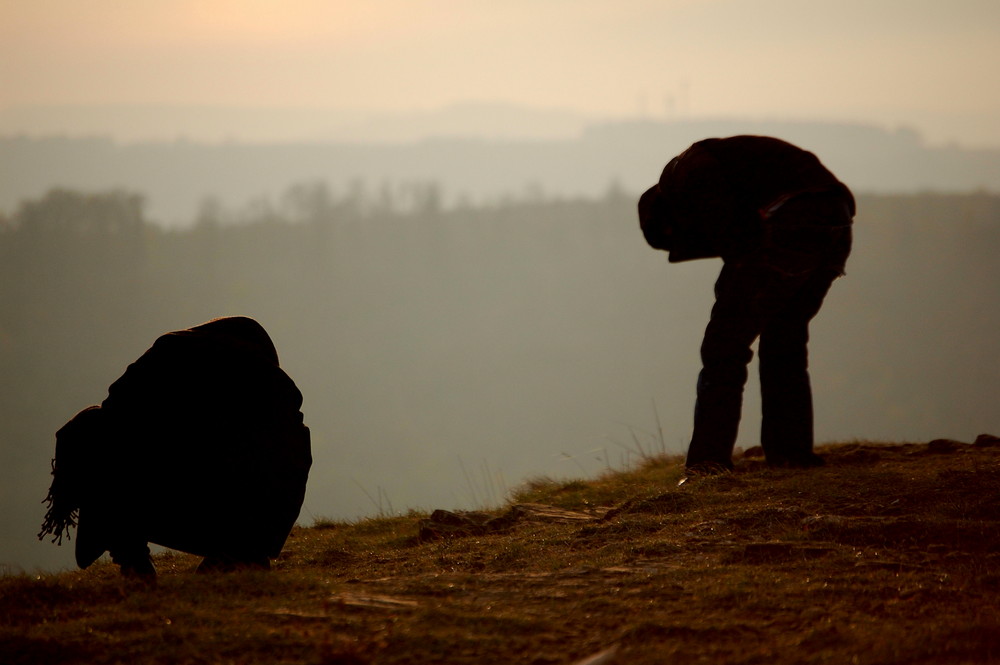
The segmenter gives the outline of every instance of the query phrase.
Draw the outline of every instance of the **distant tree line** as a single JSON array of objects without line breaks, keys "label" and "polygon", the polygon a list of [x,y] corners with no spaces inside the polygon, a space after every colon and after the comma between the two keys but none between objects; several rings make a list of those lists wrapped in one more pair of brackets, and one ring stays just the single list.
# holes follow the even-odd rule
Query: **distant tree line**
[{"label": "distant tree line", "polygon": [[[39,198],[23,201],[11,215],[0,215],[0,338],[4,355],[25,344],[36,346],[64,332],[61,321],[103,332],[136,321],[181,321],[199,317],[198,312],[230,312],[272,295],[286,302],[297,299],[312,305],[343,292],[356,270],[371,271],[371,264],[406,266],[432,277],[445,264],[454,264],[462,247],[451,236],[482,230],[497,242],[508,242],[512,234],[498,231],[506,225],[531,242],[516,249],[544,261],[545,248],[531,245],[583,227],[594,229],[613,223],[621,233],[633,233],[630,224],[635,198],[613,185],[600,200],[553,200],[540,195],[476,206],[462,204],[445,210],[437,183],[418,183],[370,189],[358,181],[337,192],[324,183],[304,183],[289,188],[276,203],[262,199],[232,210],[209,198],[187,228],[166,229],[144,218],[142,194],[121,190],[91,193],[55,188]],[[994,263],[1000,247],[1000,196],[987,194],[949,195],[926,193],[918,196],[861,196],[858,229],[876,240],[884,260],[918,246],[933,245],[935,254],[919,260]]]},{"label": "distant tree line", "polygon": [[[78,409],[103,399],[108,385],[161,333],[223,315],[252,315],[266,326],[306,397],[305,413],[319,443],[374,470],[387,461],[377,455],[392,448],[392,462],[408,465],[408,474],[394,476],[395,496],[404,496],[403,483],[419,484],[418,465],[435,463],[427,451],[451,451],[474,438],[528,457],[550,442],[560,451],[596,433],[586,418],[605,406],[616,415],[632,403],[645,413],[656,398],[664,423],[682,433],[688,426],[692,388],[685,374],[696,371],[698,339],[711,305],[711,281],[718,269],[708,262],[668,268],[663,255],[646,248],[637,227],[634,196],[615,186],[595,199],[551,199],[538,193],[485,205],[441,205],[440,188],[431,183],[372,189],[359,184],[337,190],[317,182],[290,187],[277,201],[258,201],[234,210],[209,200],[184,228],[165,228],[146,219],[142,195],[131,191],[84,192],[57,188],[0,218],[0,466],[26,472],[14,478],[27,496],[44,495],[53,432]],[[994,360],[1000,353],[1000,195],[929,193],[909,196],[860,195],[854,255],[821,314],[814,360],[824,375],[816,390],[832,390],[845,403],[834,424],[858,435],[880,437],[913,430],[927,436],[973,436],[979,432],[953,431],[993,417],[999,381]],[[411,458],[393,442],[412,439],[420,453]],[[539,428],[512,433],[513,422]]]},{"label": "distant tree line", "polygon": [[[463,269],[454,255],[466,246],[475,254],[478,236],[488,236],[498,255],[471,259],[477,268],[501,274],[519,261],[543,264],[557,228],[601,224],[633,205],[616,189],[599,201],[553,201],[534,196],[477,207],[461,204],[444,210],[438,184],[424,183],[369,189],[359,182],[337,191],[319,182],[293,186],[276,202],[260,200],[234,210],[208,199],[187,227],[167,229],[146,219],[142,194],[123,190],[94,192],[54,189],[36,199],[25,200],[10,215],[0,215],[0,373],[6,378],[0,387],[0,421],[22,433],[34,430],[23,417],[36,412],[67,414],[69,406],[99,399],[108,381],[159,332],[226,314],[248,314],[295,329],[322,330],[330,319],[367,320],[411,303],[426,301]],[[517,227],[521,238],[525,224],[538,227],[535,241],[520,247],[509,231]],[[465,288],[454,306],[472,309],[484,296]],[[524,255],[509,264],[513,253]]]}]

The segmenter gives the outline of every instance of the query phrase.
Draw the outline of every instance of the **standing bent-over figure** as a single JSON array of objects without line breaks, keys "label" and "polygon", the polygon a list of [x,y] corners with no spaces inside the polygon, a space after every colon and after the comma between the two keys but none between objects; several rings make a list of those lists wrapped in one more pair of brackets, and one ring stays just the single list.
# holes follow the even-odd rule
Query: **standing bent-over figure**
[{"label": "standing bent-over figure", "polygon": [[855,203],[851,192],[813,154],[773,137],[737,136],[699,141],[667,164],[658,183],[642,194],[638,205],[641,228],[650,246],[669,252],[669,262],[720,256],[725,263],[715,286],[716,299],[701,347],[702,368],[698,379],[694,426],[686,463],[690,471],[712,472],[732,469],[732,452],[735,445],[752,344],[758,337],[762,408],[761,445],[770,466],[812,467],[824,463],[813,451],[813,409],[807,358],[808,328],[833,281],[842,275],[850,251]]}]

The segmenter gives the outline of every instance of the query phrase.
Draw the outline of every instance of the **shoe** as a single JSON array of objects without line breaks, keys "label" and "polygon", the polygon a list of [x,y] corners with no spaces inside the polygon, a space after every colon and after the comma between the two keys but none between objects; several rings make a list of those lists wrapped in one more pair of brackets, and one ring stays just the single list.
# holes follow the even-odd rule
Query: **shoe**
[{"label": "shoe", "polygon": [[148,547],[144,545],[142,547],[123,551],[118,549],[112,550],[110,554],[113,562],[119,565],[121,575],[125,578],[137,580],[155,584],[156,578],[156,571]]},{"label": "shoe", "polygon": [[804,455],[792,457],[776,456],[767,457],[767,462],[768,466],[776,468],[801,469],[814,468],[825,466],[825,458],[811,452]]},{"label": "shoe", "polygon": [[129,579],[135,579],[155,585],[157,575],[155,568],[151,560],[147,557],[145,561],[137,561],[124,564],[120,564],[120,571],[122,576]]}]

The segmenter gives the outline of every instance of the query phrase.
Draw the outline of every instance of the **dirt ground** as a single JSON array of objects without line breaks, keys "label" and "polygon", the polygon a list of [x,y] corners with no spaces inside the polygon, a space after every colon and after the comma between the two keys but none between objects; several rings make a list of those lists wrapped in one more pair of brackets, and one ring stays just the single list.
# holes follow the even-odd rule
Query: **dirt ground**
[{"label": "dirt ground", "polygon": [[822,447],[827,466],[810,470],[769,469],[751,450],[732,474],[686,478],[679,458],[652,457],[635,469],[588,480],[534,480],[513,494],[510,505],[482,514],[413,514],[295,529],[271,573],[194,574],[198,558],[172,552],[157,557],[158,584],[152,587],[123,581],[108,562],[74,573],[0,578],[0,663],[501,663],[566,664],[683,663],[1000,663],[1000,440],[985,437],[976,445],[944,440],[918,444],[849,443]]}]

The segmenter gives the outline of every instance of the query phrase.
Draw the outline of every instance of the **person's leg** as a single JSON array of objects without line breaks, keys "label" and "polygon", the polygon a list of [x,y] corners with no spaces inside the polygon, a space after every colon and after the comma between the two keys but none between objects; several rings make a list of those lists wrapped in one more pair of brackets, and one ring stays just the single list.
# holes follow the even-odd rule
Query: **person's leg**
[{"label": "person's leg", "polygon": [[841,275],[851,248],[851,211],[845,200],[835,194],[818,194],[813,196],[801,196],[785,204],[770,221],[765,230],[766,260],[778,273],[785,275],[784,301],[776,304],[761,332],[759,351],[762,409],[761,443],[769,464],[812,467],[823,463],[813,452],[813,421],[812,398],[808,366],[809,323],[819,310],[832,282]]},{"label": "person's leg", "polygon": [[769,464],[781,466],[819,466],[823,460],[813,453],[813,413],[811,388],[808,370],[808,355],[809,323],[819,310],[825,296],[837,275],[837,271],[821,269],[812,274],[789,299],[785,307],[769,318],[761,333],[759,351],[762,410],[761,444]]},{"label": "person's leg", "polygon": [[741,413],[743,392],[747,377],[747,366],[754,355],[750,347],[760,332],[761,322],[758,293],[761,286],[761,269],[751,265],[726,263],[715,285],[716,299],[701,347],[702,368],[698,379],[693,432],[687,455],[686,466],[691,470],[707,470],[732,469],[731,455],[736,440]]}]

